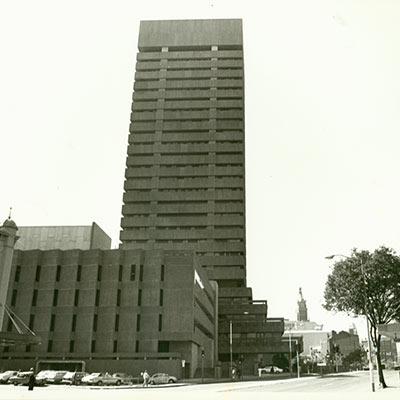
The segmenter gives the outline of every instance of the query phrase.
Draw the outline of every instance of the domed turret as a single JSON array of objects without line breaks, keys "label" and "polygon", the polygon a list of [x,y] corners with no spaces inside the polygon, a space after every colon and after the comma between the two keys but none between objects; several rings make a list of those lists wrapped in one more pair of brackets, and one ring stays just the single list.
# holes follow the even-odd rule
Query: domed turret
[{"label": "domed turret", "polygon": [[10,217],[4,221],[3,226],[3,227],[8,228],[18,229],[16,224]]},{"label": "domed turret", "polygon": [[[0,304],[6,304],[7,297],[8,287],[10,280],[11,271],[12,265],[12,261],[14,250],[15,244],[18,239],[17,233],[18,227],[12,219],[10,214],[8,218],[3,224],[0,228]],[[3,325],[5,312],[4,307],[0,307],[0,329]]]}]

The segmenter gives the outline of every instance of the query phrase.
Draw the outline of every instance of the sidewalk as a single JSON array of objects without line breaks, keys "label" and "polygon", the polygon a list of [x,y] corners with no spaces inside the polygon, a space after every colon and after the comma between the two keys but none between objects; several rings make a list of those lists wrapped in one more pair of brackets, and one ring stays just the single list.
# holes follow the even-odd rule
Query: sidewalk
[{"label": "sidewalk", "polygon": [[[203,383],[208,384],[217,383],[242,382],[255,381],[267,381],[280,380],[293,379],[297,379],[297,375],[293,374],[291,377],[289,373],[282,373],[276,374],[264,375],[260,377],[254,375],[244,376],[239,380],[233,380],[229,378],[222,378],[218,379],[214,378],[204,378],[203,382],[201,378],[197,378],[185,379],[180,382],[190,384],[199,384]],[[319,376],[319,374],[305,374],[300,377],[302,378],[315,376]]]}]

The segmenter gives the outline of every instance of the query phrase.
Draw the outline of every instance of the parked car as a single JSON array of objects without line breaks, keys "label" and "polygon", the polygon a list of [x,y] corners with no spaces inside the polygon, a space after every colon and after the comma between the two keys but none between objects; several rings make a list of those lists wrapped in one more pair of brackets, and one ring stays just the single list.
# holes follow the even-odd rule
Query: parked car
[{"label": "parked car", "polygon": [[178,381],[176,377],[168,375],[169,374],[163,373],[156,373],[151,376],[149,380],[149,384],[153,385],[158,384],[175,383]]},{"label": "parked car", "polygon": [[82,378],[81,382],[82,384],[93,385],[100,385],[98,386],[107,385],[115,385],[119,386],[122,382],[121,378],[117,377],[115,377],[106,372],[106,373],[100,372],[102,373],[93,373]]},{"label": "parked car", "polygon": [[81,383],[82,378],[88,375],[86,372],[82,372],[78,371],[76,372],[68,372],[64,375],[62,380],[61,383],[64,384],[76,385],[80,385]]},{"label": "parked car", "polygon": [[128,385],[132,384],[137,380],[132,376],[130,375],[125,373],[117,372],[116,374],[115,372],[112,376],[120,379],[121,380],[121,384]]},{"label": "parked car", "polygon": [[[9,383],[15,385],[15,386],[20,385],[28,385],[30,376],[34,373],[31,371],[25,371],[21,372],[18,372],[18,374],[9,378]],[[47,382],[42,378],[36,376],[35,379],[35,385],[40,386],[44,386]]]},{"label": "parked car", "polygon": [[48,373],[45,378],[46,382],[46,383],[53,384],[60,384],[63,378],[68,371],[52,371]]},{"label": "parked car", "polygon": [[52,376],[55,371],[51,370],[42,370],[38,372],[36,376],[36,379],[38,379],[46,381],[48,377]]},{"label": "parked car", "polygon": [[283,369],[276,366],[265,366],[267,367],[259,368],[258,370],[258,374],[260,378],[262,374],[268,374],[279,373],[283,373]]},{"label": "parked car", "polygon": [[4,384],[8,383],[9,379],[14,376],[16,376],[18,373],[18,371],[9,370],[2,373],[0,373],[0,384]]}]

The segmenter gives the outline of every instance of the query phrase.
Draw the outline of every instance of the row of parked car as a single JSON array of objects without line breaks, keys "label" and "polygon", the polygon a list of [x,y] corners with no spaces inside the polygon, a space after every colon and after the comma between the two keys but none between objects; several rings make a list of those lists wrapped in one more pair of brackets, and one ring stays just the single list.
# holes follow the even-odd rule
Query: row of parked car
[{"label": "row of parked car", "polygon": [[[98,386],[107,385],[113,385],[117,386],[134,384],[144,380],[141,378],[134,377],[125,373],[116,373],[110,374],[106,372],[98,372],[92,373],[49,370],[41,370],[35,377],[35,385],[42,386],[49,384],[89,385],[94,385]],[[29,379],[33,372],[34,371],[13,371],[11,370],[0,373],[0,384],[28,385]],[[164,373],[158,373],[151,376],[149,380],[149,384],[154,384],[173,383],[177,382],[177,378]]]}]

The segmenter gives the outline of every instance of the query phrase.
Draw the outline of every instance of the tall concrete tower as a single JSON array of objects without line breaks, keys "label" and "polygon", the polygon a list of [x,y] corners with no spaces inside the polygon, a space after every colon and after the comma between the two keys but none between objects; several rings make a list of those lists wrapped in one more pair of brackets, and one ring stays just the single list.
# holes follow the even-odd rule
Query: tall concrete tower
[{"label": "tall concrete tower", "polygon": [[17,233],[18,229],[16,224],[9,217],[3,224],[0,228],[0,331],[2,330],[3,326],[5,310],[4,309],[4,305],[6,302],[10,278],[12,264],[12,260],[14,251],[15,244],[18,238]]},{"label": "tall concrete tower", "polygon": [[302,290],[303,289],[299,288],[299,299],[297,303],[298,304],[297,321],[308,321],[308,312],[306,302],[303,297]]},{"label": "tall concrete tower", "polygon": [[155,249],[196,250],[201,265],[207,269],[209,278],[217,281],[220,287],[244,287],[246,283],[245,254],[245,217],[244,110],[242,21],[237,19],[229,20],[206,20],[142,21],[140,27],[128,150],[125,178],[120,239],[124,249]]}]

